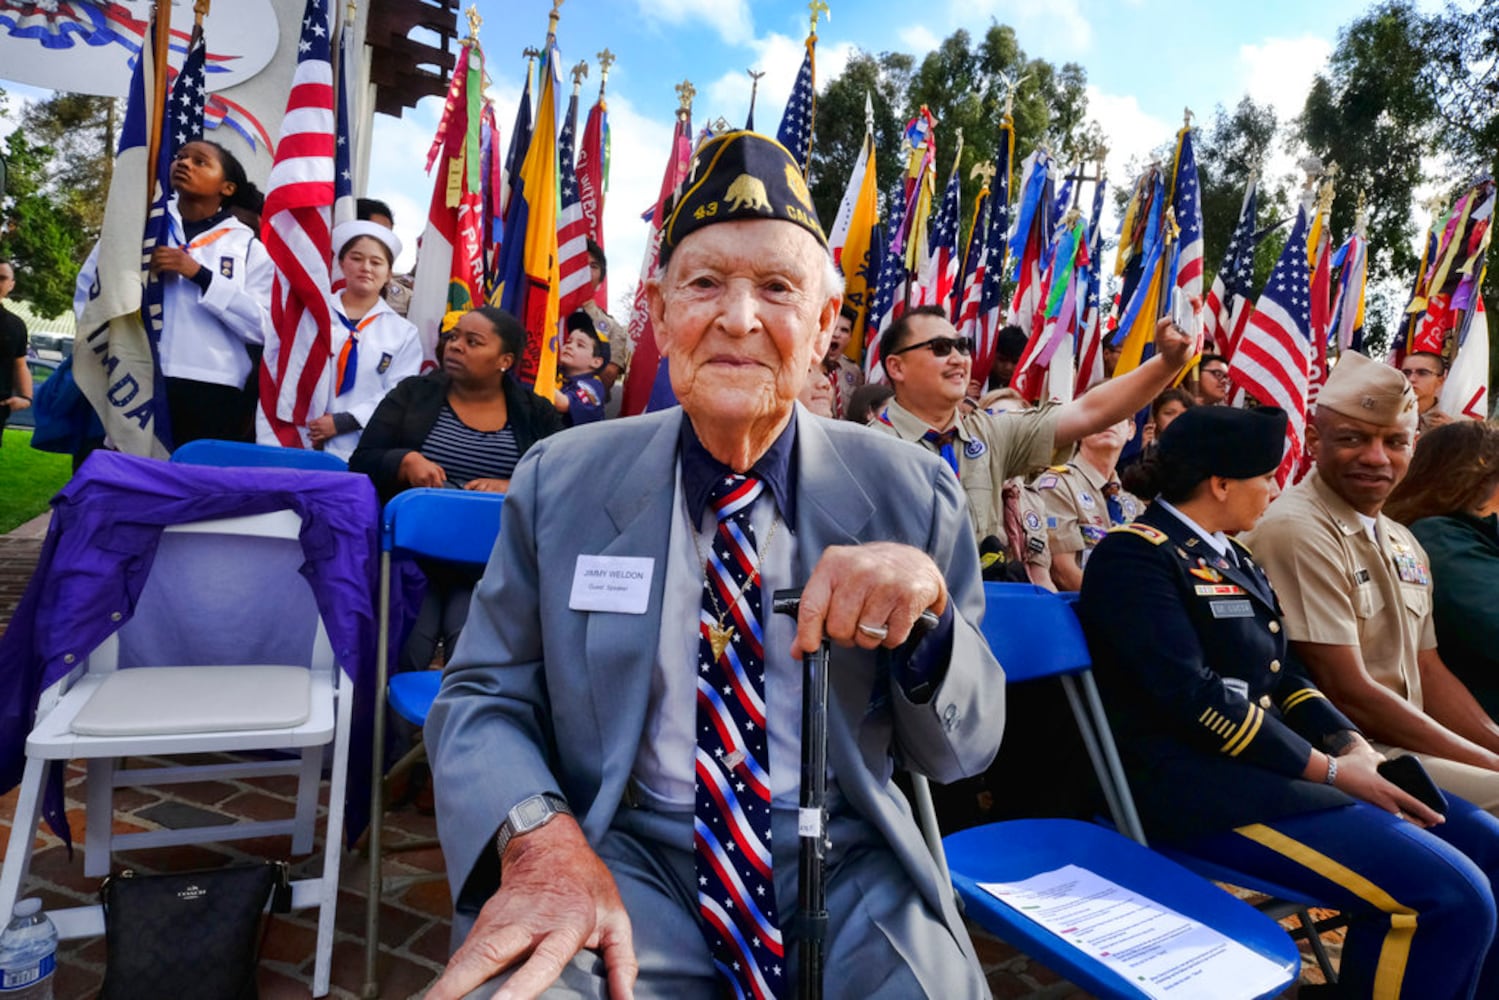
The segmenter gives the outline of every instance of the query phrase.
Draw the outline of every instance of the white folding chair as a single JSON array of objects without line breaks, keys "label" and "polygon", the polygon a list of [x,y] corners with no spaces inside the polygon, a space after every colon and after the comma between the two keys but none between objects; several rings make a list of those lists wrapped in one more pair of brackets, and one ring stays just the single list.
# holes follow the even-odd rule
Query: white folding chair
[{"label": "white folding chair", "polygon": [[[164,531],[133,618],[42,695],[26,748],[27,759],[0,883],[0,913],[10,913],[27,874],[48,770],[74,758],[87,760],[86,875],[107,875],[113,851],[290,834],[293,854],[311,853],[325,752],[331,750],[331,783],[321,877],[292,881],[292,907],[319,909],[313,996],[329,992],[354,687],[344,665],[335,663],[312,590],[299,571],[305,559],[299,537],[301,518],[290,509],[271,513],[170,526]],[[295,813],[287,819],[119,834],[112,832],[113,789],[281,774],[299,777]],[[125,768],[125,758],[288,750],[288,758]],[[93,906],[48,912],[63,939],[103,933],[103,909]]]}]

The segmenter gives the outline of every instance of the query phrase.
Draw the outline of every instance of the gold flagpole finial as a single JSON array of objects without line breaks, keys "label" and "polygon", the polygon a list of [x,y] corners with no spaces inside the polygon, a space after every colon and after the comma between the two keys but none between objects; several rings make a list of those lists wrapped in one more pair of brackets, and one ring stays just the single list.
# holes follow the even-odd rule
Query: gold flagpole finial
[{"label": "gold flagpole finial", "polygon": [[465,14],[469,24],[469,35],[467,39],[468,42],[478,42],[478,37],[479,29],[482,24],[483,18],[479,13],[476,5],[471,4]]},{"label": "gold flagpole finial", "polygon": [[1194,112],[1188,107],[1184,107],[1183,118],[1183,127],[1187,129],[1192,128],[1193,119],[1195,118]]},{"label": "gold flagpole finial", "polygon": [[689,80],[685,79],[673,88],[679,97],[679,112],[690,114],[694,97],[697,91]]},{"label": "gold flagpole finial", "polygon": [[554,36],[560,16],[560,10],[565,0],[552,0],[552,8],[549,14],[549,21],[548,34]]},{"label": "gold flagpole finial", "polygon": [[826,14],[830,22],[830,9],[825,0],[812,0],[808,5],[810,13],[810,27],[809,34],[815,37],[817,29],[818,20],[820,16]]},{"label": "gold flagpole finial", "polygon": [[572,69],[571,73],[574,85],[574,95],[578,92],[584,79],[588,76],[589,67],[586,61],[579,61]]},{"label": "gold flagpole finial", "polygon": [[1020,87],[1030,78],[1029,74],[1023,75],[1018,78],[1012,78],[1001,71],[998,75],[999,86],[1004,91],[1004,115],[1006,119],[1012,118],[1013,114],[1014,98]]},{"label": "gold flagpole finial", "polygon": [[[195,25],[201,25],[202,21],[210,12],[211,0],[195,0],[194,5]],[[349,7],[353,7],[352,0]]]},{"label": "gold flagpole finial", "polygon": [[523,57],[528,61],[528,75],[531,71],[530,63],[534,60],[541,57],[544,53],[540,49],[529,46],[523,49]]},{"label": "gold flagpole finial", "polygon": [[997,173],[997,168],[992,161],[984,161],[976,164],[970,169],[969,179],[980,178],[982,187],[989,187],[993,178]]},{"label": "gold flagpole finial", "polygon": [[611,66],[617,59],[607,47],[596,54],[599,64],[600,83],[599,100],[603,99]]}]

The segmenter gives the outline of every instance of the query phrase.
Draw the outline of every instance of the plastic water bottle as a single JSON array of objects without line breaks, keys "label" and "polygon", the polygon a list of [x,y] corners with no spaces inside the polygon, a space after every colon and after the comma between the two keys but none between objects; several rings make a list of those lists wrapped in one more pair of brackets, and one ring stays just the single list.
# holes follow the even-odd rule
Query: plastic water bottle
[{"label": "plastic water bottle", "polygon": [[30,898],[16,903],[13,918],[0,936],[0,1000],[54,1000],[53,986],[58,938],[57,929],[42,911],[40,899]]}]

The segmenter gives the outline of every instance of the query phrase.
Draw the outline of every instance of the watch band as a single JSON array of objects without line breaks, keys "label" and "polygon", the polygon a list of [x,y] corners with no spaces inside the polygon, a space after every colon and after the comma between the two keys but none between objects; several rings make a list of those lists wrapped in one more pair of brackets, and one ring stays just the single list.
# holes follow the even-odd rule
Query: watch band
[{"label": "watch band", "polygon": [[545,825],[558,815],[574,815],[565,799],[553,793],[541,793],[529,797],[516,804],[509,812],[506,819],[501,825],[495,837],[495,848],[501,858],[509,842],[517,836],[537,829]]}]

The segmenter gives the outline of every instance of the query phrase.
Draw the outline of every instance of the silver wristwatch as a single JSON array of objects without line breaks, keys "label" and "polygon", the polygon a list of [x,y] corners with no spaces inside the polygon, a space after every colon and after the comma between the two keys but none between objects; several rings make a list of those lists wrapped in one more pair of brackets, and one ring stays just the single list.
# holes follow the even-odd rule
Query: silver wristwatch
[{"label": "silver wristwatch", "polygon": [[558,815],[573,815],[565,799],[553,793],[541,793],[527,798],[518,803],[510,810],[495,837],[496,850],[501,857],[509,842],[517,836],[542,827]]}]

